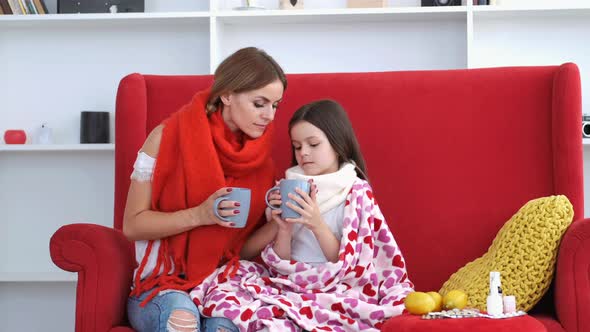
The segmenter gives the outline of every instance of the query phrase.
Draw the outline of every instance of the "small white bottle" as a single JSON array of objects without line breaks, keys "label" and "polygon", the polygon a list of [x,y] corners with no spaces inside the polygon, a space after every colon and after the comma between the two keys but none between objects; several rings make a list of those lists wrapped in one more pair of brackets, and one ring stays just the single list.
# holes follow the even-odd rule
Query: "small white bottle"
[{"label": "small white bottle", "polygon": [[48,127],[46,123],[43,123],[41,127],[37,129],[37,143],[40,144],[52,144],[53,140],[52,129]]},{"label": "small white bottle", "polygon": [[487,298],[487,314],[494,316],[498,316],[503,314],[503,301],[501,288],[500,273],[492,271],[490,274],[490,290],[489,294]]}]

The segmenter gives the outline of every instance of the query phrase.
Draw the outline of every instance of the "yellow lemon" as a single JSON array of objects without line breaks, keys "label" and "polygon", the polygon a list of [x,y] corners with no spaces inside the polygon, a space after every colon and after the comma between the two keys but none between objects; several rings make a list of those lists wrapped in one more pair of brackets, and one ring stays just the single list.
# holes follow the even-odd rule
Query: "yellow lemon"
[{"label": "yellow lemon", "polygon": [[443,301],[442,300],[442,296],[437,292],[432,291],[427,293],[430,297],[431,296],[435,303],[435,307],[433,310],[433,311],[438,312],[442,310]]},{"label": "yellow lemon", "polygon": [[421,315],[426,314],[434,310],[436,305],[432,297],[426,293],[422,292],[413,292],[408,294],[405,300],[405,306],[408,311],[412,314]]},{"label": "yellow lemon", "polygon": [[453,290],[449,292],[443,297],[443,305],[444,309],[448,310],[453,309],[464,309],[467,304],[467,296],[463,291],[459,290]]}]

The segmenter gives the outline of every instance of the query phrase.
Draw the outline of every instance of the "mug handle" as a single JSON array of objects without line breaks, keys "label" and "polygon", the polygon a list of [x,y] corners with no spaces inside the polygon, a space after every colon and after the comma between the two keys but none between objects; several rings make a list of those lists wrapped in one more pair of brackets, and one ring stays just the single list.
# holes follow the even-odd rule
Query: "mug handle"
[{"label": "mug handle", "polygon": [[279,209],[281,207],[279,206],[274,206],[269,203],[268,198],[269,194],[273,191],[276,190],[280,190],[280,187],[278,186],[276,186],[271,188],[266,192],[265,196],[265,200],[266,204],[270,209],[275,210]]},{"label": "mug handle", "polygon": [[227,219],[227,217],[220,216],[218,210],[219,209],[219,205],[222,201],[227,200],[228,200],[225,196],[221,196],[214,200],[214,213],[216,217],[222,220],[227,222],[231,222],[233,220]]}]

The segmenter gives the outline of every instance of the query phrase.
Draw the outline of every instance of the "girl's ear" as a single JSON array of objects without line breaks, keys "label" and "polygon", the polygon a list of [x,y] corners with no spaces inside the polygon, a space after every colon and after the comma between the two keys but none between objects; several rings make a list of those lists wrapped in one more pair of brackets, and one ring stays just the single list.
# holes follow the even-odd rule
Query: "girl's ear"
[{"label": "girl's ear", "polygon": [[230,106],[231,104],[231,93],[229,92],[223,93],[225,94],[220,95],[220,99],[222,103],[226,106]]}]

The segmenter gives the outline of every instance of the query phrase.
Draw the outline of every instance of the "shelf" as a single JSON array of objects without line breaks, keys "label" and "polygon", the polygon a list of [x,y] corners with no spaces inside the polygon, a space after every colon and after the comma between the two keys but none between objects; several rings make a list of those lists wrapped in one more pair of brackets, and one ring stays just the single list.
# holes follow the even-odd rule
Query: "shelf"
[{"label": "shelf", "polygon": [[448,7],[405,7],[318,9],[296,10],[265,10],[249,11],[227,10],[216,12],[203,11],[130,13],[104,14],[58,14],[36,15],[0,15],[0,25],[30,26],[34,24],[43,24],[56,23],[67,24],[73,22],[77,24],[84,22],[99,22],[103,21],[114,22],[120,21],[124,22],[148,20],[187,19],[200,19],[207,20],[214,17],[221,18],[224,22],[239,23],[289,23],[312,22],[324,23],[393,20],[409,19],[414,20],[437,19],[459,19],[464,18],[468,8],[464,6],[450,6]]},{"label": "shelf", "polygon": [[0,272],[0,282],[73,282],[77,281],[77,274],[72,272],[59,271],[57,272]]},{"label": "shelf", "polygon": [[512,18],[526,16],[538,17],[541,18],[550,16],[561,15],[586,17],[590,11],[590,2],[584,4],[580,4],[573,6],[562,5],[542,6],[537,6],[533,8],[529,7],[509,6],[474,6],[468,9],[472,11],[477,18]]},{"label": "shelf", "polygon": [[590,10],[590,3],[581,2],[572,5],[564,4],[558,4],[540,5],[535,7],[502,5],[498,6],[462,6],[424,7],[416,6],[376,8],[346,8],[324,9],[282,10],[273,9],[244,11],[223,9],[219,11],[187,11],[163,12],[84,14],[13,15],[0,15],[0,26],[13,24],[29,26],[34,24],[79,22],[122,21],[162,20],[173,19],[204,19],[217,18],[229,23],[287,23],[310,22],[323,22],[328,23],[341,22],[412,19],[455,19],[464,18],[465,13],[472,12],[479,16],[490,17],[518,15],[527,14],[542,15],[547,12],[554,14],[558,12],[586,15],[579,11]]},{"label": "shelf", "polygon": [[39,25],[54,24],[59,25],[70,24],[93,23],[100,24],[101,22],[129,24],[131,22],[174,20],[193,20],[197,19],[203,23],[207,23],[210,16],[210,12],[200,11],[194,12],[162,12],[140,13],[122,13],[112,14],[108,13],[102,14],[57,14],[35,15],[0,15],[0,27],[5,26],[10,26],[29,27]]},{"label": "shelf", "polygon": [[247,11],[221,11],[212,15],[225,23],[232,24],[242,24],[247,23],[251,24],[286,23],[327,23],[325,24],[344,22],[372,22],[381,21],[418,20],[438,20],[445,19],[450,20],[465,19],[467,10],[464,6],[448,7],[391,7],[387,8],[335,9],[299,10],[269,10]]},{"label": "shelf", "polygon": [[114,144],[52,144],[48,145],[32,144],[26,144],[22,145],[16,144],[12,145],[4,144],[0,144],[0,152],[5,151],[37,151],[41,152],[46,151],[114,151]]}]

